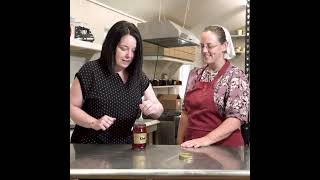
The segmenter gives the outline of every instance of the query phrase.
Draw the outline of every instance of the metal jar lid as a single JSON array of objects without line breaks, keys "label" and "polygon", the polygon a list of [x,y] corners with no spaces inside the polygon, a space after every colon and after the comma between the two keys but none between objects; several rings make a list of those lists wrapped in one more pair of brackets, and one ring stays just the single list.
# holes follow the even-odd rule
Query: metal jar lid
[{"label": "metal jar lid", "polygon": [[191,153],[186,152],[183,152],[179,153],[179,160],[182,160],[186,162],[191,163],[193,159],[193,157]]}]

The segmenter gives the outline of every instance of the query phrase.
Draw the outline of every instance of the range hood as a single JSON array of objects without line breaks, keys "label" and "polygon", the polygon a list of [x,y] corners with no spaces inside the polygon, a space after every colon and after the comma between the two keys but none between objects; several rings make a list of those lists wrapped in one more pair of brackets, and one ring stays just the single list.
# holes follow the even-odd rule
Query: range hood
[{"label": "range hood", "polygon": [[158,45],[164,47],[170,48],[172,47],[193,46],[198,46],[200,43],[199,39],[198,39],[189,31],[176,24],[169,20],[164,20],[166,21],[156,22],[152,22],[138,23],[137,26],[141,34],[143,41]]}]

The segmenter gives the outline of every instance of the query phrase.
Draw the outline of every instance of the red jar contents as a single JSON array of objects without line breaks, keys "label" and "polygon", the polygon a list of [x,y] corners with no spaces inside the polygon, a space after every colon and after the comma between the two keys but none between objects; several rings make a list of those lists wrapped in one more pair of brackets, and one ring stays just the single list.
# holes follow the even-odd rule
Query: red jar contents
[{"label": "red jar contents", "polygon": [[146,148],[147,134],[146,124],[144,122],[140,121],[136,121],[133,127],[133,136],[132,149],[137,150],[144,150]]}]

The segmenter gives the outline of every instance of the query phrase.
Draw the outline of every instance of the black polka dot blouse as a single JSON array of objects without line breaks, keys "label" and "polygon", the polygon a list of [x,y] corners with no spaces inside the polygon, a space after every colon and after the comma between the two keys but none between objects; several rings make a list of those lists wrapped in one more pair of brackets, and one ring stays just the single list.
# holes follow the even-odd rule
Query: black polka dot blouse
[{"label": "black polka dot blouse", "polygon": [[129,77],[126,83],[124,83],[118,73],[112,74],[107,73],[102,67],[98,60],[85,63],[75,75],[79,80],[81,87],[83,98],[83,104],[82,109],[94,118],[99,119],[103,116],[106,115],[116,118],[112,126],[110,126],[106,131],[101,130],[95,131],[97,130],[76,125],[71,138],[71,143],[107,144],[128,144],[132,143],[132,133],[131,129],[136,119],[140,116],[141,112],[138,105],[141,103],[141,99],[145,91],[149,85],[149,80],[145,74],[143,73],[139,81],[135,82]]}]

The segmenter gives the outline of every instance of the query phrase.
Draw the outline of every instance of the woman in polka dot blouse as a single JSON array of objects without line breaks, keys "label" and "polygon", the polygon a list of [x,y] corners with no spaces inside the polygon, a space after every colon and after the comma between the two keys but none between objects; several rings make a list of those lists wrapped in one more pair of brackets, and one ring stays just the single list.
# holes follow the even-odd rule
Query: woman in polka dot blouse
[{"label": "woman in polka dot blouse", "polygon": [[70,90],[70,116],[76,125],[71,138],[71,143],[109,144],[128,144],[132,143],[132,135],[131,128],[138,117],[142,113],[155,119],[159,118],[163,111],[163,107],[156,97],[147,77],[142,71],[143,56],[141,35],[134,24],[124,21],[119,21],[112,26],[107,35],[103,44],[100,58],[96,60],[85,63],[76,74]]}]

